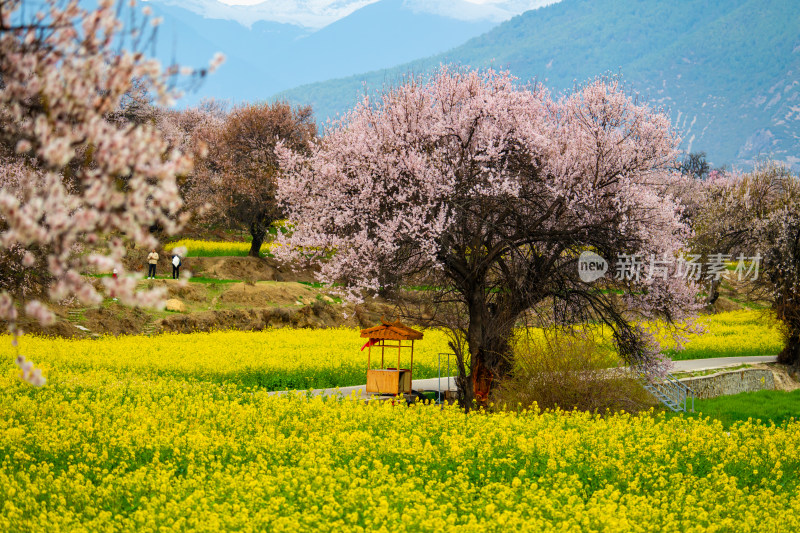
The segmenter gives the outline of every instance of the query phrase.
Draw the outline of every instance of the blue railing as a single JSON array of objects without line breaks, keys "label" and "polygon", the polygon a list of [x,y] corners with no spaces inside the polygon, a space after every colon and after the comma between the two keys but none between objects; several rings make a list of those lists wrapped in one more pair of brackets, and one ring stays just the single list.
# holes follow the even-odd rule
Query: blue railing
[{"label": "blue railing", "polygon": [[645,389],[649,391],[652,395],[668,408],[675,412],[687,412],[689,408],[694,412],[694,404],[695,394],[693,390],[684,383],[675,378],[672,374],[667,374],[664,378],[658,379],[654,379],[644,374],[639,374]]}]

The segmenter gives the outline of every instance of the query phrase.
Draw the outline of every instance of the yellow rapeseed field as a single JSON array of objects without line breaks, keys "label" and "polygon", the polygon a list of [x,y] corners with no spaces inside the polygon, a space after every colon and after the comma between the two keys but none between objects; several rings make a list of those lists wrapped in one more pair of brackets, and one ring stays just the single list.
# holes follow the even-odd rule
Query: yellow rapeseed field
[{"label": "yellow rapeseed field", "polygon": [[[96,368],[136,374],[143,377],[172,376],[223,383],[232,382],[245,386],[257,386],[271,390],[302,389],[356,385],[365,383],[366,352],[359,351],[365,340],[360,338],[358,330],[350,328],[309,330],[277,329],[255,332],[225,331],[208,333],[164,334],[151,337],[125,336],[96,339],[56,339],[26,336],[21,339],[21,353],[37,363],[48,378],[64,370]],[[736,311],[702,318],[700,322],[707,328],[707,333],[691,338],[684,351],[673,354],[674,359],[693,359],[710,357],[778,354],[783,342],[774,320],[760,311]],[[449,351],[447,337],[442,331],[426,330],[424,339],[415,343],[414,378],[436,377],[438,373],[438,354]],[[14,356],[8,337],[0,337],[0,357],[11,361]],[[387,366],[395,366],[396,351],[386,349]],[[409,358],[405,350],[400,364],[407,365]],[[455,371],[455,361],[451,358],[451,376]],[[374,358],[380,353],[373,350]]]},{"label": "yellow rapeseed field", "polygon": [[[700,316],[697,320],[697,325],[704,329],[703,333],[690,335],[684,344],[683,349],[678,351],[674,350],[675,342],[671,336],[664,334],[660,339],[665,352],[674,360],[680,360],[725,357],[777,355],[784,346],[784,337],[779,324],[770,310],[742,310]],[[594,333],[595,340],[611,351],[611,331],[609,327],[591,326],[588,330]],[[532,336],[539,339],[543,337],[540,331],[533,331]]]},{"label": "yellow rapeseed field", "polygon": [[[368,351],[359,351],[366,340],[361,338],[359,330],[351,328],[311,329],[300,330],[287,328],[254,332],[232,331],[184,334],[163,334],[152,337],[134,336],[106,337],[98,339],[60,339],[26,336],[20,339],[21,353],[36,363],[50,380],[66,370],[101,369],[149,378],[156,376],[171,376],[218,382],[233,382],[245,386],[256,386],[274,390],[320,388],[364,384]],[[438,352],[447,352],[447,337],[442,331],[426,330],[424,340],[415,342],[414,359],[414,378],[436,377],[438,371]],[[13,361],[10,338],[0,336],[0,357]],[[386,348],[386,366],[396,366],[397,351]],[[380,349],[373,348],[373,365],[380,363]],[[407,365],[411,360],[407,349],[401,355],[401,364]],[[451,372],[455,372],[455,361],[451,359]]]},{"label": "yellow rapeseed field", "polygon": [[263,391],[169,376],[143,378],[117,370],[91,367],[55,373],[48,386],[36,390],[7,375],[0,380],[0,531],[445,531],[797,531],[800,526],[800,424],[794,421],[779,427],[747,422],[726,429],[717,421],[656,415],[599,417],[580,413],[463,413],[452,407],[369,405],[350,400],[272,396]]},{"label": "yellow rapeseed field", "polygon": [[[182,239],[178,241],[171,242],[165,245],[166,249],[171,250],[184,246],[187,250],[187,257],[207,257],[230,256],[247,256],[252,245],[248,242],[223,242],[189,239]],[[272,247],[273,243],[263,243],[261,247],[261,256],[266,255]]]},{"label": "yellow rapeseed field", "polygon": [[744,356],[776,355],[783,348],[784,339],[774,315],[768,310],[740,310],[700,317],[699,323],[707,330],[705,334],[693,337],[686,345],[686,350],[674,354],[674,359],[687,359]]},{"label": "yellow rapeseed field", "polygon": [[[49,380],[45,388],[32,388],[18,379],[8,338],[0,339],[0,531],[507,531],[798,531],[800,522],[800,423],[793,420],[779,427],[750,421],[726,428],[716,420],[647,414],[636,416],[533,411],[465,414],[454,407],[366,405],[359,401],[273,395],[266,391],[314,375],[314,386],[345,377],[362,381],[365,358],[357,330],[283,330],[250,333],[228,332],[74,340],[23,337],[20,351],[41,366]],[[435,373],[436,354],[447,345],[443,333],[428,330],[414,352],[418,370]],[[749,327],[740,315],[739,333],[726,336],[734,342],[747,342]]]}]

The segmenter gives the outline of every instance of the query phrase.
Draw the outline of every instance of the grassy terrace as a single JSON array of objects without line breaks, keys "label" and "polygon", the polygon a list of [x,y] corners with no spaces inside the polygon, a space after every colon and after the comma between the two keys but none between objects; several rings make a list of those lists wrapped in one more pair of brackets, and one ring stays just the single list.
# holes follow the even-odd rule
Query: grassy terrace
[{"label": "grassy terrace", "polygon": [[800,389],[789,392],[769,390],[743,393],[734,395],[701,400],[695,400],[695,413],[689,413],[683,416],[695,418],[708,418],[720,421],[726,430],[737,423],[744,423],[750,421],[759,421],[765,424],[772,424],[779,426],[789,423],[795,423],[800,417]]}]

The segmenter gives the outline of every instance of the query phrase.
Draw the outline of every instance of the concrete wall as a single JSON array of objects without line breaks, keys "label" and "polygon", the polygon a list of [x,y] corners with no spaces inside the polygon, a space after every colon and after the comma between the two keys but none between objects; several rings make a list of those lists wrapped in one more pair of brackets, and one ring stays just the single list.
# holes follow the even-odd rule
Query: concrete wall
[{"label": "concrete wall", "polygon": [[680,380],[695,392],[696,397],[700,399],[763,390],[775,390],[774,376],[771,370],[763,369],[742,369],[733,371],[721,372],[706,376],[686,378]]}]

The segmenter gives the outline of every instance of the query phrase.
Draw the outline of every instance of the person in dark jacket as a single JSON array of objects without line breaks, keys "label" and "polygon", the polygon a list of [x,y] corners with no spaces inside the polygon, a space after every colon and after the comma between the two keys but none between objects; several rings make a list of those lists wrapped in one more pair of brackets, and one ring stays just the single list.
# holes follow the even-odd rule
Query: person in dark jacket
[{"label": "person in dark jacket", "polygon": [[178,279],[180,274],[181,259],[178,254],[174,254],[172,258],[172,275],[173,279]]}]

